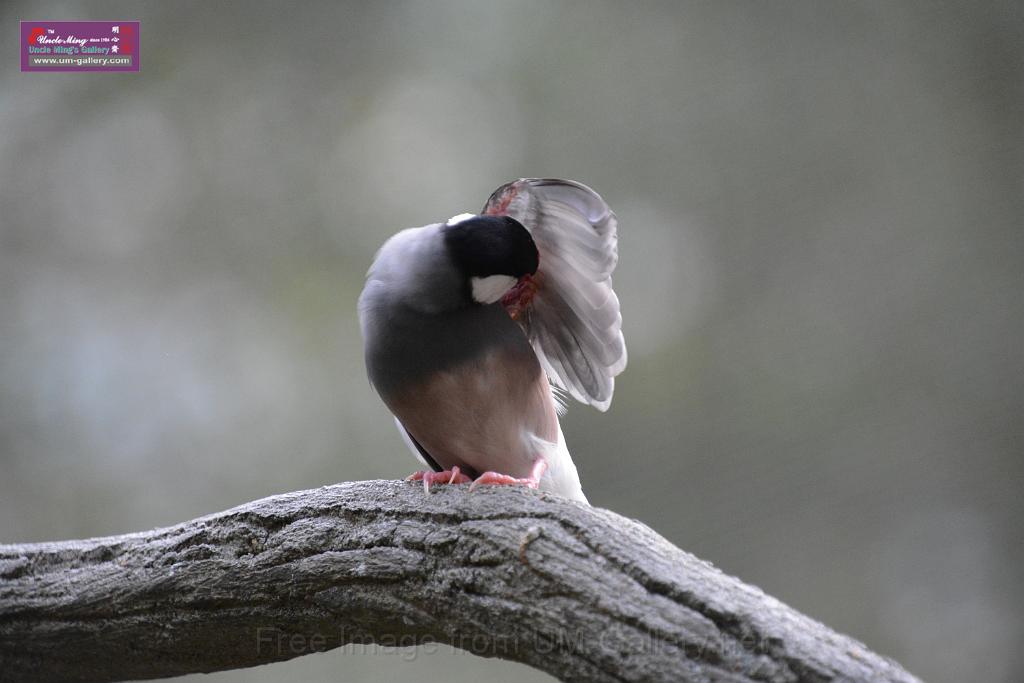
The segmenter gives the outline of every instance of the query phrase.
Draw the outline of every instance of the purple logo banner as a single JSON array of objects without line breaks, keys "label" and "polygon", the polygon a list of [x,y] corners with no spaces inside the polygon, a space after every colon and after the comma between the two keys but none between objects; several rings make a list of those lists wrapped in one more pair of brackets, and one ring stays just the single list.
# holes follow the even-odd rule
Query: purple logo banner
[{"label": "purple logo banner", "polygon": [[90,21],[68,22],[42,21],[20,21],[21,71],[98,71],[139,72],[139,35],[140,21]]}]

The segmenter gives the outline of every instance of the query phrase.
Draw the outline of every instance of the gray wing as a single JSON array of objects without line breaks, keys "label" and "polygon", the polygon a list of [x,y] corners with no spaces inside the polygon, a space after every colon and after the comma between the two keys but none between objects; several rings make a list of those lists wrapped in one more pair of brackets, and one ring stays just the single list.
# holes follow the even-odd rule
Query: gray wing
[{"label": "gray wing", "polygon": [[615,378],[626,366],[627,354],[621,329],[622,322],[618,299],[612,287],[611,275],[617,263],[617,219],[597,192],[575,181],[555,179],[521,179],[497,188],[484,206],[483,214],[508,215],[516,219],[530,231],[539,251],[539,267],[528,303],[512,314],[526,332],[551,382],[580,401],[603,411],[611,404]]},{"label": "gray wing", "polygon": [[394,419],[396,425],[405,444],[412,454],[426,466],[437,472],[444,470],[436,461],[409,432],[396,416]]}]

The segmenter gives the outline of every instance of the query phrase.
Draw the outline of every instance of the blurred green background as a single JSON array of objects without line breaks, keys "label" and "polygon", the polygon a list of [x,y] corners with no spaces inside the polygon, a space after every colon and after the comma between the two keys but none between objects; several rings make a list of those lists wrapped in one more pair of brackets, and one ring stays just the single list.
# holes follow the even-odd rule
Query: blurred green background
[{"label": "blurred green background", "polygon": [[[22,74],[10,47],[0,82],[0,543],[107,535],[170,524],[267,495],[346,480],[403,477],[416,467],[364,376],[355,302],[374,251],[393,231],[478,209],[495,186],[521,176],[567,176],[597,188],[620,216],[620,261],[615,278],[631,358],[609,413],[574,407],[562,423],[591,502],[641,520],[677,544],[903,663],[928,681],[1015,681],[1021,670],[1024,353],[1024,143],[1024,7],[1021,3],[807,2],[362,2],[358,3],[6,2],[0,10],[5,41],[13,46],[18,20],[140,19],[142,59],[139,74]],[[201,680],[548,680],[531,669],[442,649],[362,654],[338,651]]]}]

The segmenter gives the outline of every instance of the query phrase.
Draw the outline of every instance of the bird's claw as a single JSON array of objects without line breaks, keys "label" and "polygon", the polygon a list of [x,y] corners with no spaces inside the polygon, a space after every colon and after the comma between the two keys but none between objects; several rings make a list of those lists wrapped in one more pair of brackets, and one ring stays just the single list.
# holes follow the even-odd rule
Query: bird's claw
[{"label": "bird's claw", "polygon": [[547,462],[542,458],[538,458],[534,464],[530,476],[523,478],[519,478],[493,471],[486,471],[473,481],[470,487],[470,492],[474,491],[479,485],[520,485],[536,490],[539,486],[540,480],[547,467]]},{"label": "bird's claw", "polygon": [[418,471],[407,477],[406,481],[423,481],[424,491],[429,494],[431,484],[457,484],[468,483],[472,481],[467,475],[462,474],[458,466],[453,466],[450,470],[446,470],[438,472],[430,471]]}]

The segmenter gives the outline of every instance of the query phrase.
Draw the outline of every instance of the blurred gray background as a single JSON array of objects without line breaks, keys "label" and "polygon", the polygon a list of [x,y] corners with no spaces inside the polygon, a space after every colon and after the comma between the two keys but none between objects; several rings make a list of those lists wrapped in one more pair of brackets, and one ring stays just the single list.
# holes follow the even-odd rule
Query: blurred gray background
[{"label": "blurred gray background", "polygon": [[[574,407],[563,424],[591,502],[641,520],[685,548],[902,663],[928,681],[1019,681],[1022,641],[1024,326],[1023,12],[1021,3],[843,2],[467,2],[254,3],[150,2],[6,2],[0,10],[5,41],[15,41],[18,19],[141,19],[140,74],[22,74],[10,49],[0,76],[0,543],[114,534],[170,524],[267,495],[346,480],[403,477],[416,467],[364,377],[355,302],[374,251],[390,233],[479,208],[495,186],[523,175],[580,179],[601,192],[620,216],[620,265],[616,275],[631,358],[608,414]],[[337,651],[201,680],[547,680],[526,667],[433,648],[367,653]]]}]

